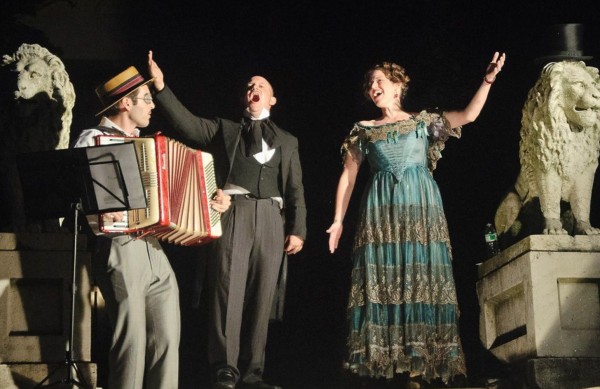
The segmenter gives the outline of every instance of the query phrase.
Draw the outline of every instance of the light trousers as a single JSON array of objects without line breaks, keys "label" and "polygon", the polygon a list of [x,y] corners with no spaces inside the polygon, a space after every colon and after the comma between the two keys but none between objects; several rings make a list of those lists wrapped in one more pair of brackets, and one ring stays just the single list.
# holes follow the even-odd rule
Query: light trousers
[{"label": "light trousers", "polygon": [[105,300],[109,319],[113,330],[109,355],[109,389],[174,389],[178,388],[180,324],[179,290],[176,278],[168,259],[157,240],[152,237],[135,240],[126,235],[110,239],[99,238],[98,250],[94,260],[97,281]]}]

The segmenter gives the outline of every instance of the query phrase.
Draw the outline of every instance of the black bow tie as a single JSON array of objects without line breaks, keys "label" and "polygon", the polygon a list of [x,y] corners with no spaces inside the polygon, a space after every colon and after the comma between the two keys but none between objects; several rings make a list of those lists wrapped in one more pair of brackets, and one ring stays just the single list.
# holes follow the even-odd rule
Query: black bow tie
[{"label": "black bow tie", "polygon": [[242,131],[244,139],[246,156],[249,157],[254,155],[254,154],[262,152],[263,126],[264,120],[250,120],[249,122]]},{"label": "black bow tie", "polygon": [[244,138],[245,148],[245,153],[247,157],[253,156],[254,154],[262,152],[262,140],[264,139],[267,144],[271,147],[274,147],[275,139],[275,132],[272,127],[270,120],[268,118],[260,120],[248,120],[242,131],[242,134]]}]

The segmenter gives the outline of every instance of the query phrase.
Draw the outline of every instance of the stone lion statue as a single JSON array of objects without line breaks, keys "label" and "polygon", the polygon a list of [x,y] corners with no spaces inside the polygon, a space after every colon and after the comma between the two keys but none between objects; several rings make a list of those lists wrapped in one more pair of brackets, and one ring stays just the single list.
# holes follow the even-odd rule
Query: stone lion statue
[{"label": "stone lion statue", "polygon": [[[75,101],[75,92],[63,62],[45,48],[37,44],[22,44],[13,55],[4,55],[2,60],[3,66],[11,65],[18,74],[17,79],[17,89],[14,93],[14,97],[19,103],[15,105],[16,109],[10,113],[18,117],[7,118],[3,117],[3,132],[11,132],[10,142],[19,141],[19,146],[27,150],[32,149],[33,151],[69,148],[70,128],[72,120],[72,111]],[[26,124],[23,119],[20,124],[27,126],[28,134],[22,134],[23,129],[16,126],[19,114],[28,115]],[[35,113],[35,117],[30,116]]]},{"label": "stone lion statue", "polygon": [[587,66],[583,61],[564,61],[548,63],[543,69],[540,77],[529,93],[522,112],[520,150],[521,169],[513,189],[505,196],[496,213],[495,223],[498,234],[518,238],[533,234],[600,234],[600,229],[591,226],[589,217],[593,183],[600,152],[600,81],[598,68]]},{"label": "stone lion statue", "polygon": [[70,129],[75,98],[74,88],[62,61],[39,44],[22,44],[14,54],[2,56],[2,66],[8,66],[17,73],[16,88],[13,99],[0,105],[0,231],[39,230],[38,226],[30,229],[24,217],[22,193],[16,162],[16,155],[23,153],[69,148]]}]

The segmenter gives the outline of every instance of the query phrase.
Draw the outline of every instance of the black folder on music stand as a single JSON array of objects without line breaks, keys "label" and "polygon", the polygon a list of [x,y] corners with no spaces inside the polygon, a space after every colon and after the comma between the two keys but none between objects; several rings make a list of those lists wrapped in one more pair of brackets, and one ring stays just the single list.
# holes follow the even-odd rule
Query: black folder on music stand
[{"label": "black folder on music stand", "polygon": [[[25,214],[29,220],[39,220],[73,215],[73,249],[71,297],[71,318],[69,338],[66,347],[66,356],[65,363],[67,371],[67,377],[59,381],[44,385],[60,367],[48,375],[36,388],[64,385],[86,388],[90,387],[82,377],[72,355],[74,332],[74,312],[77,287],[76,282],[78,218],[78,213],[92,214],[141,208],[146,208],[147,204],[134,144],[130,142],[121,144],[82,148],[25,153],[16,156],[25,208]],[[79,381],[73,377],[72,371],[79,376]]]},{"label": "black folder on music stand", "polygon": [[21,154],[16,157],[25,203],[25,214],[32,220],[47,218],[63,217],[71,213],[73,204],[81,203],[83,214],[90,214],[142,208],[147,206],[142,180],[133,142],[113,145],[47,151]]}]

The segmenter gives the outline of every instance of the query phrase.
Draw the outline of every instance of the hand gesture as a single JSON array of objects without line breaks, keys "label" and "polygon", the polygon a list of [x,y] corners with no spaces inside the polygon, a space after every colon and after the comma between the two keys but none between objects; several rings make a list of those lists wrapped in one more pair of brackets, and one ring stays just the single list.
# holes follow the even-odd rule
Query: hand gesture
[{"label": "hand gesture", "polygon": [[148,53],[148,71],[150,75],[153,79],[153,84],[156,91],[161,91],[165,86],[163,73],[156,63],[153,59],[153,52],[150,50]]},{"label": "hand gesture", "polygon": [[488,65],[485,72],[484,79],[485,83],[492,84],[495,80],[497,75],[501,70],[504,64],[506,57],[504,53],[500,54],[499,52],[495,52],[493,56],[492,60]]},{"label": "hand gesture", "polygon": [[330,253],[334,253],[334,251],[338,248],[338,244],[343,231],[343,225],[340,221],[335,221],[326,232],[330,234],[329,239],[329,247]]}]

